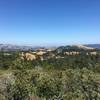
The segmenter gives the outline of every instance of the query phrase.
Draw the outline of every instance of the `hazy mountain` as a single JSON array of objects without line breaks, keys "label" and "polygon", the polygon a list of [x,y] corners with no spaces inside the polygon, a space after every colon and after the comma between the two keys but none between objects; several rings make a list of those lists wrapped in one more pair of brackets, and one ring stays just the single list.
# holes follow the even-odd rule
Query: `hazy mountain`
[{"label": "hazy mountain", "polygon": [[72,47],[75,47],[80,49],[89,50],[94,49],[94,47],[89,46],[91,47],[84,45],[72,45]]},{"label": "hazy mountain", "polygon": [[35,48],[36,47],[28,46],[21,46],[9,44],[0,44],[0,51],[12,51],[21,50],[25,51],[30,50],[34,50]]},{"label": "hazy mountain", "polygon": [[100,44],[90,44],[86,45],[86,46],[95,48],[100,49]]}]

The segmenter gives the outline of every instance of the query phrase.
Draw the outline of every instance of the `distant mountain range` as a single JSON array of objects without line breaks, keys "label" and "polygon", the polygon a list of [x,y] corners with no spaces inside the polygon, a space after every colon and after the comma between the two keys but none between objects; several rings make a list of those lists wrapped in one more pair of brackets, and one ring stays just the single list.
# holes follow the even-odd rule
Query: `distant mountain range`
[{"label": "distant mountain range", "polygon": [[34,50],[38,48],[41,48],[39,47],[27,46],[22,46],[9,44],[0,44],[0,51],[14,51],[19,50],[23,51]]},{"label": "distant mountain range", "polygon": [[[43,48],[45,47],[40,47],[26,46],[21,46],[9,44],[0,44],[0,51],[14,51],[19,50],[23,51],[34,50],[39,48]],[[92,49],[96,48],[100,49],[100,44],[90,44],[86,45],[71,45],[67,46],[69,45],[65,46],[57,47],[60,49],[64,48],[65,49],[71,49],[75,48],[78,49],[76,48],[81,49]]]}]

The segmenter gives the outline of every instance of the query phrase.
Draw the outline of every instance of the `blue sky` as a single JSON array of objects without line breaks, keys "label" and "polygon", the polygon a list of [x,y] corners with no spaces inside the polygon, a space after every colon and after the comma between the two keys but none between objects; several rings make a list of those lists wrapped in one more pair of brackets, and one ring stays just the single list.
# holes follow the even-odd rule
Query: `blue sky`
[{"label": "blue sky", "polygon": [[100,0],[0,0],[0,43],[22,44],[39,45],[50,45],[71,44],[75,44],[96,43],[100,43]]}]

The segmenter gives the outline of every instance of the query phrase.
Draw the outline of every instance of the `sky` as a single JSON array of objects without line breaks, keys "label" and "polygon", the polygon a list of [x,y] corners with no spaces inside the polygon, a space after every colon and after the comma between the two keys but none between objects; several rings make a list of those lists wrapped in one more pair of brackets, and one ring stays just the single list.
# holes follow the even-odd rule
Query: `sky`
[{"label": "sky", "polygon": [[100,43],[100,0],[0,0],[0,43],[17,44],[39,45],[57,45],[76,44],[91,44]]}]

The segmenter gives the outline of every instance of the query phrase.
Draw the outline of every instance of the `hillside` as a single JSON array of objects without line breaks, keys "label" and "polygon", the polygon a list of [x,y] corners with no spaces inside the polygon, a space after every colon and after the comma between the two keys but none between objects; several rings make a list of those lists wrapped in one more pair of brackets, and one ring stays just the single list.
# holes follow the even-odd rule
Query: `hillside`
[{"label": "hillside", "polygon": [[66,51],[81,51],[90,50],[94,50],[94,48],[83,45],[68,45],[66,46],[61,46],[56,49],[57,52],[60,53]]}]

